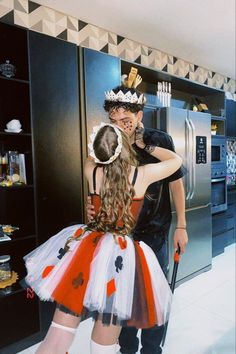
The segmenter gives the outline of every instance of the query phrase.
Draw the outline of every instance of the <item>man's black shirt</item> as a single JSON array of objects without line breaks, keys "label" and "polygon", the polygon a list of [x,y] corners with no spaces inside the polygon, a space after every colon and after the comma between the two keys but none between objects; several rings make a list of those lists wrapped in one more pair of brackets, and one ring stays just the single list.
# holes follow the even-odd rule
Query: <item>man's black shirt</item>
[{"label": "man's black shirt", "polygon": [[[169,182],[174,181],[184,176],[182,167],[166,179],[152,183],[148,188],[145,194],[144,204],[139,217],[137,224],[133,233],[134,239],[143,241],[153,247],[157,248],[161,247],[164,241],[167,237],[171,222],[171,210],[169,188]],[[159,146],[170,150],[175,151],[172,138],[165,132],[155,129],[145,128],[144,139],[144,143],[150,145]],[[157,162],[158,160],[134,144],[132,145],[137,153],[137,157],[139,161],[140,165]]]}]

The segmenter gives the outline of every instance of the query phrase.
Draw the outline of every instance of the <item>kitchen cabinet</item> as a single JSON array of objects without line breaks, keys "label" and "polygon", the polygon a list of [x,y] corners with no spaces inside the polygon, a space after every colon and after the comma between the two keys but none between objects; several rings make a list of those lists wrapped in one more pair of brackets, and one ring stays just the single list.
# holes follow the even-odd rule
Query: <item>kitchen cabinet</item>
[{"label": "kitchen cabinet", "polygon": [[[7,293],[2,292],[0,298],[0,310],[2,322],[0,341],[0,354],[14,354],[34,344],[42,339],[51,321],[54,308],[54,304],[41,302],[36,297],[21,286],[19,282],[26,274],[23,260],[23,256],[64,227],[74,223],[81,223],[83,218],[81,139],[80,123],[78,71],[79,66],[77,46],[73,44],[18,27],[0,23],[0,31],[1,49],[0,64],[8,60],[16,67],[16,76],[8,78],[0,73],[0,152],[3,156],[9,151],[17,151],[25,155],[25,163],[27,179],[27,184],[19,186],[0,187],[0,224],[9,224],[20,227],[13,235],[10,240],[0,242],[0,255],[10,254],[12,269],[20,275],[18,280]],[[22,125],[22,133],[9,133],[4,130],[8,121],[15,118],[20,120]]]},{"label": "kitchen cabinet", "polygon": [[225,134],[229,137],[236,137],[236,101],[231,100],[227,99],[226,102],[226,120],[227,126],[226,131],[228,132]]}]

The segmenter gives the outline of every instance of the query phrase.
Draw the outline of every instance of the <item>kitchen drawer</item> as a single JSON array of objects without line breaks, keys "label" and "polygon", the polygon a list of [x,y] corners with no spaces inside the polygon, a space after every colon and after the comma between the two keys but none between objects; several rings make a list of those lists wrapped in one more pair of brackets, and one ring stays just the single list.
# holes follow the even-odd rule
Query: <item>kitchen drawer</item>
[{"label": "kitchen drawer", "polygon": [[235,218],[232,216],[227,216],[227,230],[234,229],[235,227]]},{"label": "kitchen drawer", "polygon": [[212,234],[215,235],[221,234],[227,231],[227,219],[226,214],[225,212],[217,214],[213,215],[212,216]]},{"label": "kitchen drawer", "polygon": [[228,229],[226,243],[225,247],[226,246],[230,245],[236,242],[236,231],[234,227],[233,229],[229,230]]},{"label": "kitchen drawer", "polygon": [[216,235],[212,237],[212,257],[214,257],[220,254],[224,253],[224,249],[227,243],[228,243],[227,238],[227,231],[223,232],[225,233],[221,233]]}]

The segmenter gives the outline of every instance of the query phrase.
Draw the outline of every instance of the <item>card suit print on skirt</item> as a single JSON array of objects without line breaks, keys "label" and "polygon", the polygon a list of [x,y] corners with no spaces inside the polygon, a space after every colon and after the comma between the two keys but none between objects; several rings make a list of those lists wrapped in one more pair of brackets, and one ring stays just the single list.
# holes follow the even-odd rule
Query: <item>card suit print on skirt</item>
[{"label": "card suit print on skirt", "polygon": [[117,256],[116,260],[115,261],[116,272],[119,273],[119,270],[122,270],[123,266],[123,260],[122,256]]},{"label": "card suit print on skirt", "polygon": [[127,241],[122,237],[118,237],[118,241],[119,245],[122,250],[127,248]]},{"label": "card suit print on skirt", "polygon": [[114,279],[110,280],[107,284],[107,296],[109,297],[116,291],[115,280]]},{"label": "card suit print on skirt", "polygon": [[72,280],[72,284],[75,289],[79,288],[78,287],[83,285],[84,281],[83,276],[83,272],[80,272],[78,276],[79,277],[77,277]]},{"label": "card suit print on skirt", "polygon": [[45,267],[42,273],[42,278],[48,277],[46,276],[51,272],[54,267],[54,265],[49,265],[51,266],[47,266],[46,269]]},{"label": "card suit print on skirt", "polygon": [[58,250],[59,254],[57,257],[59,259],[63,259],[61,258],[65,255],[69,248],[67,245],[65,248],[60,248],[59,252]]},{"label": "card suit print on skirt", "polygon": [[75,238],[81,236],[83,232],[83,230],[84,229],[80,228],[76,230],[74,234],[74,236]]}]

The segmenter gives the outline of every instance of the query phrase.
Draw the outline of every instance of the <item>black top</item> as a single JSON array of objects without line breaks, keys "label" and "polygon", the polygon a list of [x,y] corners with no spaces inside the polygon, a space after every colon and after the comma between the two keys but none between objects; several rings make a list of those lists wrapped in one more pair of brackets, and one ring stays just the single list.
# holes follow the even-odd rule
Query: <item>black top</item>
[{"label": "black top", "polygon": [[[155,248],[160,248],[167,237],[171,222],[171,211],[169,189],[169,182],[174,181],[184,176],[184,171],[182,167],[173,174],[162,181],[155,182],[148,187],[145,195],[144,204],[134,231],[134,239],[143,241],[151,246],[155,243]],[[155,129],[145,128],[144,139],[145,144],[154,145],[162,147],[174,151],[174,146],[172,138],[165,132]],[[154,163],[158,160],[134,144],[133,146],[138,155],[138,159],[141,166],[150,163]]]},{"label": "black top", "polygon": [[[98,166],[99,165],[96,165],[93,170],[93,188],[94,192],[92,193],[90,193],[90,195],[93,194],[97,194],[96,189],[96,173]],[[138,168],[136,167],[134,171],[134,174],[132,180],[132,186],[134,186],[136,182],[138,173]]]}]

